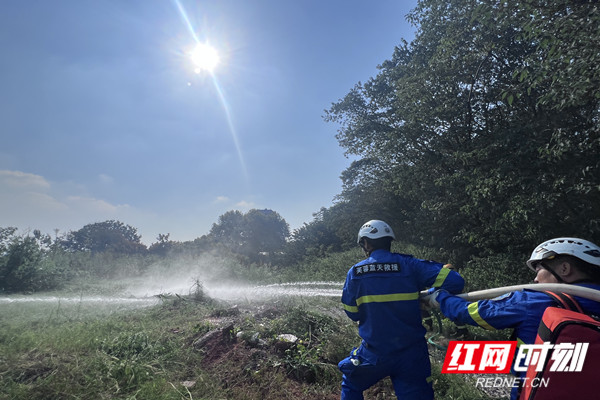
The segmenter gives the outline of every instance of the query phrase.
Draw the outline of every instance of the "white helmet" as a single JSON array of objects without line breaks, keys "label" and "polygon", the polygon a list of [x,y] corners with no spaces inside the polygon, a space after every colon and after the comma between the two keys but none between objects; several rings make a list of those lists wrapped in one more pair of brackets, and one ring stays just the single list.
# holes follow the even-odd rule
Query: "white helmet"
[{"label": "white helmet", "polygon": [[575,238],[556,238],[544,242],[536,247],[532,253],[530,259],[525,264],[534,271],[536,262],[545,259],[551,259],[558,255],[570,255],[582,260],[593,265],[600,266],[600,247],[586,240]]},{"label": "white helmet", "polygon": [[360,229],[358,234],[358,238],[357,242],[360,243],[361,238],[366,237],[372,239],[376,239],[386,237],[390,237],[395,240],[395,236],[393,231],[389,225],[383,221],[379,220],[370,220],[363,225]]}]

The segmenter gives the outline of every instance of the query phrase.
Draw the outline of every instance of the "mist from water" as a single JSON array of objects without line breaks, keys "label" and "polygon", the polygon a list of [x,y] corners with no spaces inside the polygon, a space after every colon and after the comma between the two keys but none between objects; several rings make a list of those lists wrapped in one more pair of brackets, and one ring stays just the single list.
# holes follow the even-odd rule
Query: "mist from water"
[{"label": "mist from water", "polygon": [[58,303],[70,304],[89,303],[103,303],[120,305],[127,304],[137,304],[144,305],[148,303],[157,303],[160,299],[157,297],[152,298],[146,297],[142,298],[128,297],[93,296],[70,296],[34,295],[12,295],[0,297],[0,304],[17,303],[55,302]]},{"label": "mist from water", "polygon": [[34,303],[38,302],[72,304],[85,304],[102,303],[106,305],[114,304],[119,306],[128,305],[132,307],[149,306],[160,302],[160,296],[184,295],[192,295],[201,290],[206,295],[215,299],[230,301],[260,301],[272,298],[289,297],[341,297],[343,282],[320,281],[302,282],[291,282],[259,285],[239,277],[248,273],[247,268],[213,255],[206,255],[202,257],[190,257],[173,260],[167,259],[149,266],[144,275],[130,278],[125,277],[102,283],[106,288],[92,290],[83,287],[75,294],[64,295],[52,293],[46,294],[0,296],[0,305],[10,303]]},{"label": "mist from water", "polygon": [[278,297],[288,297],[292,296],[309,297],[341,297],[343,282],[296,282],[294,283],[286,283],[254,286],[232,285],[216,285],[213,287],[207,287],[207,294],[211,297],[224,300],[234,300],[243,299],[251,301],[252,299],[261,300]]},{"label": "mist from water", "polygon": [[[306,297],[323,296],[341,296],[343,282],[325,282],[321,281],[305,282],[293,282],[259,285],[240,277],[248,274],[249,270],[245,267],[228,260],[223,259],[216,255],[207,254],[202,257],[183,259],[176,261],[170,261],[168,265],[159,263],[153,267],[149,273],[142,277],[133,279],[127,282],[127,287],[123,292],[136,297],[146,297],[161,294],[173,294],[186,295],[193,294],[200,289],[209,297],[222,300],[263,300],[267,298],[285,296],[302,296]],[[261,277],[254,277],[253,281],[259,281]]]}]

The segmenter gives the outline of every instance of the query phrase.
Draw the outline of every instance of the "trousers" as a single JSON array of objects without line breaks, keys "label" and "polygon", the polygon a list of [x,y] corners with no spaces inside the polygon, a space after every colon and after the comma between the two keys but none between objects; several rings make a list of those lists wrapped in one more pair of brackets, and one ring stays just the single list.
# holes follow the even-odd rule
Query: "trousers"
[{"label": "trousers", "polygon": [[430,361],[426,343],[423,339],[423,344],[418,344],[401,351],[391,354],[387,354],[369,349],[364,343],[357,349],[353,349],[349,356],[344,359],[337,366],[343,374],[341,400],[364,400],[363,392],[381,380],[387,377],[391,379],[397,398],[405,400],[432,400],[434,396],[432,385]]}]

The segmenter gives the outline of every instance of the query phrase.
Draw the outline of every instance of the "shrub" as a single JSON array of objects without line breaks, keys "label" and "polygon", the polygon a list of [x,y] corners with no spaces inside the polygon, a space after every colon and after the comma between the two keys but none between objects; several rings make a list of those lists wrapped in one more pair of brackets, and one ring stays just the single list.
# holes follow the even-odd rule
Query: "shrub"
[{"label": "shrub", "polygon": [[67,270],[62,263],[60,257],[49,257],[50,251],[44,248],[44,244],[37,237],[23,236],[13,236],[4,250],[4,254],[0,258],[0,291],[11,292],[32,292],[59,288],[70,276]]}]

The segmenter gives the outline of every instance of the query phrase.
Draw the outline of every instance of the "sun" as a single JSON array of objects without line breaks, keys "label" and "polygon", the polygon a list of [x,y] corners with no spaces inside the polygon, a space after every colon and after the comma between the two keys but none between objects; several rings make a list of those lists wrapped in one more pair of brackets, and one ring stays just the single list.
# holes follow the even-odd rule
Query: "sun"
[{"label": "sun", "polygon": [[194,72],[199,73],[205,71],[212,73],[219,63],[220,59],[219,55],[216,49],[208,44],[202,43],[198,43],[194,50],[190,53],[190,57],[192,61],[196,68]]}]

